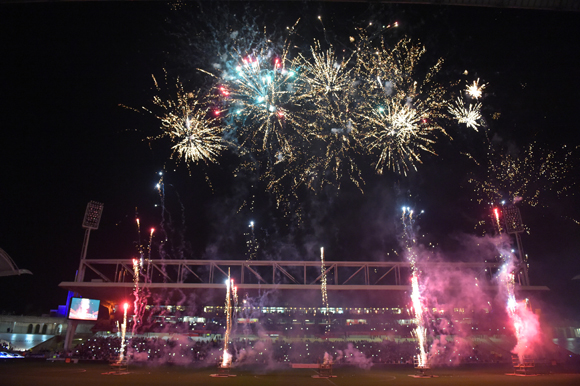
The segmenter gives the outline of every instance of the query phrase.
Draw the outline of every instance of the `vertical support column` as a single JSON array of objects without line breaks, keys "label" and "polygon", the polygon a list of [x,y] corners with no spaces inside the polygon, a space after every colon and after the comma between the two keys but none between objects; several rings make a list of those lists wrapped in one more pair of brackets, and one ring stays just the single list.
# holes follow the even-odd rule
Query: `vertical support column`
[{"label": "vertical support column", "polygon": [[528,267],[527,259],[524,253],[520,235],[519,231],[516,235],[515,233],[516,237],[517,246],[519,254],[520,264],[523,270],[522,285],[527,286],[529,286]]},{"label": "vertical support column", "polygon": [[83,242],[80,261],[76,282],[83,282],[84,278],[85,270],[85,262],[88,246],[90,234],[90,228],[86,228]]},{"label": "vertical support column", "polygon": [[365,271],[364,269],[365,275],[365,285],[367,285],[368,286],[370,281],[369,276],[370,278],[369,268],[368,264],[365,264]]},{"label": "vertical support column", "polygon": [[65,336],[64,345],[64,350],[69,352],[72,348],[72,344],[78,323],[77,321],[69,320],[68,319],[67,327],[67,331]]},{"label": "vertical support column", "polygon": [[395,278],[396,282],[396,285],[400,285],[401,284],[400,273],[400,268],[401,268],[400,264],[397,264],[395,268],[396,272]]}]

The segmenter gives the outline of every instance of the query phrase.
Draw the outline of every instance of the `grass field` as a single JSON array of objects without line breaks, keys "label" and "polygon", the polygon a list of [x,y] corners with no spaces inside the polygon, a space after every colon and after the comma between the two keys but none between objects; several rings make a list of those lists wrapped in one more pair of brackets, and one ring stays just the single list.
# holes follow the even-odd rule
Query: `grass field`
[{"label": "grass field", "polygon": [[429,372],[437,377],[424,379],[409,377],[416,371],[410,366],[373,367],[370,371],[349,367],[334,368],[333,373],[336,377],[326,379],[312,378],[318,373],[313,369],[294,369],[283,367],[267,372],[258,368],[248,369],[232,369],[231,373],[236,377],[216,378],[209,376],[217,370],[209,368],[200,369],[172,366],[151,367],[137,366],[129,367],[128,374],[120,375],[106,374],[112,372],[108,365],[96,363],[81,363],[75,364],[40,362],[30,362],[23,360],[12,360],[0,364],[0,385],[37,386],[82,386],[161,385],[182,386],[202,385],[255,386],[269,385],[284,386],[306,386],[315,385],[319,386],[408,385],[500,385],[580,385],[580,372],[576,369],[566,369],[567,373],[550,373],[549,368],[539,369],[540,375],[524,377],[505,375],[512,370],[507,366],[496,365],[492,366],[480,365],[433,369]]}]

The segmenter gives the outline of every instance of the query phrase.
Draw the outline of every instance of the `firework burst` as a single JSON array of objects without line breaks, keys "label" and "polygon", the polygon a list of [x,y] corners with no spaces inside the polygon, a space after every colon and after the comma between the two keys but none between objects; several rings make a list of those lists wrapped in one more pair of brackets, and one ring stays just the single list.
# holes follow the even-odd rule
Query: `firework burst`
[{"label": "firework burst", "polygon": [[468,127],[470,127],[476,131],[478,131],[478,127],[481,126],[481,103],[469,104],[466,106],[461,98],[457,98],[454,105],[450,105],[448,108],[449,112],[460,124],[463,123]]},{"label": "firework burst", "polygon": [[352,62],[352,56],[339,60],[332,46],[323,52],[318,41],[311,48],[311,58],[300,55],[294,62],[294,66],[300,69],[300,75],[296,83],[296,102],[303,122],[308,122],[303,129],[304,143],[302,148],[308,151],[301,154],[302,166],[299,170],[301,175],[300,179],[310,190],[319,191],[326,185],[333,185],[339,190],[344,176],[360,189],[364,183],[361,172],[354,159],[355,155],[365,151],[352,112],[356,105]]},{"label": "firework burst", "polygon": [[[225,146],[222,140],[222,130],[220,126],[219,111],[212,109],[212,103],[208,97],[202,95],[199,91],[195,92],[185,91],[183,85],[178,79],[175,85],[176,89],[176,95],[174,99],[164,99],[158,95],[153,98],[153,103],[163,110],[161,115],[154,114],[161,122],[162,133],[156,136],[148,137],[149,140],[156,140],[165,137],[169,137],[173,143],[172,148],[173,152],[171,158],[175,157],[187,163],[216,162],[217,158]],[[161,91],[157,81],[153,76],[157,92]],[[144,107],[147,112],[152,112]]]},{"label": "firework burst", "polygon": [[465,91],[471,98],[478,99],[482,97],[482,91],[486,86],[486,84],[479,85],[479,79],[475,80],[472,85],[468,85]]},{"label": "firework burst", "polygon": [[[217,67],[219,74],[201,69],[200,71],[211,76],[217,80],[217,84],[214,88],[224,112],[224,122],[231,139],[240,148],[242,153],[263,164],[267,169],[280,160],[292,157],[296,144],[295,136],[300,134],[301,123],[297,115],[293,114],[294,83],[298,75],[287,58],[289,45],[287,41],[283,43],[276,43],[267,36],[265,27],[261,41],[252,40],[256,43],[252,47],[245,44],[234,44],[230,52],[221,60],[226,63]],[[236,42],[246,41],[236,33]],[[288,29],[291,34],[294,27]]]},{"label": "firework burst", "polygon": [[426,112],[407,105],[402,105],[396,102],[386,101],[385,106],[380,106],[367,112],[363,117],[370,129],[365,138],[369,151],[379,153],[375,168],[379,174],[383,173],[384,168],[406,175],[410,167],[417,171],[416,164],[421,162],[420,151],[435,154],[431,146],[435,141],[432,136],[432,132],[437,129],[428,124],[428,120],[423,117]]},{"label": "firework burst", "polygon": [[365,130],[365,141],[369,150],[379,156],[375,164],[378,174],[382,173],[385,167],[400,174],[406,174],[410,168],[416,169],[416,164],[421,162],[421,156],[423,152],[434,154],[433,146],[439,134],[447,134],[438,122],[439,119],[447,118],[446,111],[447,100],[445,96],[445,89],[434,81],[434,77],[443,64],[441,59],[425,73],[422,81],[418,81],[418,66],[425,51],[422,45],[414,44],[408,39],[404,39],[388,50],[383,40],[377,48],[363,35],[362,40],[363,49],[357,60],[357,72],[366,80],[361,90],[362,102],[356,114]]},{"label": "firework burst", "polygon": [[345,59],[339,60],[336,55],[332,47],[323,52],[318,41],[311,49],[312,58],[307,58],[300,54],[297,60],[294,61],[294,66],[301,69],[299,83],[299,100],[305,100],[313,104],[318,107],[330,103],[339,99],[342,94],[348,92],[353,82],[351,75],[352,70],[349,66],[352,56]]},{"label": "firework burst", "polygon": [[486,177],[480,180],[473,175],[468,181],[474,185],[480,203],[484,201],[488,203],[500,202],[504,200],[511,202],[520,202],[533,206],[547,206],[542,198],[551,192],[560,197],[569,194],[572,190],[565,177],[569,176],[571,169],[571,161],[573,151],[568,151],[564,146],[564,154],[539,148],[535,142],[528,145],[526,149],[519,154],[509,153],[490,145],[488,156]]}]

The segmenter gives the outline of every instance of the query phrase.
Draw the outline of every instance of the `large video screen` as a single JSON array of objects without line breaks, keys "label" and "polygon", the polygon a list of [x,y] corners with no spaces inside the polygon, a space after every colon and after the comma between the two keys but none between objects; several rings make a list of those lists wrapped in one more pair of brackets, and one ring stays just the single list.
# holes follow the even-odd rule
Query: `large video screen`
[{"label": "large video screen", "polygon": [[99,308],[100,300],[91,299],[87,298],[74,298],[74,296],[71,300],[69,314],[69,319],[79,320],[83,320],[96,321],[98,317]]}]

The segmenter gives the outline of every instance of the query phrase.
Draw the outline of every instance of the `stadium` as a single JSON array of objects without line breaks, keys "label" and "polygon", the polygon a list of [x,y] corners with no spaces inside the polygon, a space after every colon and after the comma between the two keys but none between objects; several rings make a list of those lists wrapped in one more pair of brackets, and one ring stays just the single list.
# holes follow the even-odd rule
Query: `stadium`
[{"label": "stadium", "polygon": [[[230,358],[229,366],[275,366],[286,363],[296,366],[316,365],[330,359],[333,363],[369,368],[375,364],[417,364],[419,341],[415,331],[418,320],[411,303],[413,272],[421,272],[423,279],[435,279],[441,283],[436,301],[425,298],[422,306],[428,317],[425,324],[430,331],[424,344],[429,350],[429,364],[422,367],[484,363],[511,364],[516,340],[501,297],[502,283],[498,280],[504,264],[499,256],[494,261],[472,262],[401,262],[327,261],[321,248],[321,261],[197,260],[152,259],[145,253],[135,259],[87,259],[86,254],[90,232],[98,229],[103,204],[91,201],[87,206],[83,223],[85,234],[82,254],[75,281],[61,283],[60,287],[69,291],[68,303],[53,313],[62,315],[59,321],[3,321],[10,333],[24,332],[37,338],[23,348],[60,358],[115,362],[123,360],[135,363],[196,365],[202,367],[221,365],[225,352]],[[529,285],[526,263],[513,267],[515,295],[541,320],[541,310],[532,308],[527,298],[538,298],[548,287]],[[555,333],[543,324],[542,342],[536,342],[541,349],[534,351],[534,364],[570,362],[572,357],[549,341]],[[510,237],[519,238],[517,216],[509,216],[514,207],[501,208],[501,227],[510,230]],[[21,272],[15,266],[12,261],[12,272]]]},{"label": "stadium", "polygon": [[[352,198],[344,187],[337,201],[341,180],[350,178],[362,192],[353,175],[324,181],[330,170],[321,171],[321,186],[304,206],[289,215],[296,224],[273,218],[293,192],[278,190],[258,216],[253,205],[286,183],[267,173],[258,180],[269,188],[256,194],[253,177],[248,175],[252,162],[225,166],[232,176],[214,179],[217,195],[205,198],[214,185],[199,187],[196,180],[204,171],[186,180],[164,162],[163,172],[156,169],[155,205],[151,210],[161,217],[159,234],[142,232],[133,196],[120,184],[110,183],[110,194],[93,194],[108,205],[114,195],[131,203],[111,203],[115,218],[107,218],[107,236],[90,238],[92,232],[98,231],[104,203],[90,201],[82,223],[84,233],[80,261],[67,261],[69,254],[55,243],[39,242],[48,257],[52,247],[59,261],[51,260],[51,272],[61,269],[57,280],[59,292],[69,291],[65,304],[41,316],[0,314],[0,363],[6,370],[1,378],[9,384],[55,384],[102,383],[104,375],[124,375],[110,378],[112,384],[209,383],[210,378],[228,378],[232,384],[311,384],[321,378],[333,384],[381,384],[387,381],[405,385],[410,378],[438,378],[444,384],[518,383],[515,376],[506,381],[504,375],[543,376],[530,383],[574,384],[578,381],[580,326],[570,319],[556,322],[547,301],[550,288],[537,278],[566,270],[565,258],[557,270],[537,273],[553,263],[553,256],[565,249],[547,232],[541,236],[546,245],[557,245],[552,254],[532,248],[534,260],[531,268],[520,237],[527,232],[519,212],[524,200],[516,191],[508,200],[478,205],[491,205],[490,213],[467,216],[466,200],[446,206],[437,201],[456,186],[445,189],[444,169],[455,162],[453,157],[437,167],[428,164],[424,181],[412,180],[424,189],[417,205],[430,201],[429,211],[436,207],[427,231],[429,242],[420,239],[412,208],[404,206],[397,216],[399,201],[407,194],[396,178],[367,189],[364,205],[348,207]],[[246,128],[241,105],[285,126],[291,116],[264,101],[262,94],[247,98],[241,91],[225,86],[244,83],[225,76],[212,91],[217,95],[212,109],[203,112],[201,121],[215,122],[231,100],[231,121]],[[338,122],[325,122],[314,139],[330,138],[338,155],[354,131],[353,120],[342,115]],[[487,124],[481,116],[480,104],[466,107],[459,103],[448,110],[456,129]],[[438,237],[463,227],[468,230],[486,228],[482,237],[464,233],[460,252],[439,250]],[[284,165],[292,159],[267,147],[265,142],[251,150],[274,162],[271,170],[288,177]],[[576,10],[578,5],[567,2],[505,1],[505,6]],[[28,275],[32,272],[18,268],[10,256],[0,249],[0,276]],[[492,89],[469,72],[469,82],[456,82],[458,96]],[[309,165],[286,188],[311,188],[316,175]],[[241,55],[236,75],[258,73],[259,64],[256,58]],[[278,56],[263,70],[289,80],[295,73],[281,69]],[[260,230],[260,247],[272,240],[259,254],[253,223],[244,222],[255,214],[264,225]],[[551,170],[567,164],[552,163],[548,152],[539,172],[551,180]],[[356,68],[367,69],[365,61],[379,54],[364,45]],[[392,84],[377,76],[379,95],[390,95]],[[260,84],[272,85],[272,77],[250,78]],[[319,15],[316,26],[327,39],[327,30]],[[373,114],[385,116],[385,107],[373,104]],[[457,226],[428,231],[452,221],[463,222]],[[229,179],[239,175],[246,180],[243,188]],[[424,116],[416,126],[428,127],[433,121]],[[441,192],[425,199],[431,193],[427,179]],[[295,63],[310,69],[304,54]],[[138,232],[129,254],[123,248]],[[316,155],[321,168],[329,165],[321,155]],[[179,124],[191,129],[190,115]],[[166,201],[165,187],[177,194]],[[383,166],[369,163],[365,168],[382,170]],[[171,13],[186,4],[170,4]],[[185,227],[185,207],[192,208]],[[496,2],[482,2],[476,5],[495,7]],[[496,121],[501,114],[484,111]],[[64,232],[57,237],[74,244]],[[329,246],[329,258],[319,243]],[[405,98],[405,109],[410,109],[411,99]],[[83,207],[89,198],[79,194]],[[347,222],[349,230],[335,231]],[[317,47],[309,47],[316,61]],[[506,169],[511,179],[513,170],[510,163]],[[333,210],[343,216],[335,222]],[[342,69],[336,61],[329,69]],[[221,248],[220,241],[234,240]],[[20,234],[11,238],[22,244]],[[183,93],[185,100],[197,94]],[[239,32],[225,33],[235,39]],[[220,63],[207,63],[216,70]],[[441,216],[445,209],[454,215]],[[365,232],[374,234],[362,241]],[[65,207],[82,207],[67,202]]]},{"label": "stadium", "polygon": [[[62,282],[60,286],[69,291],[68,326],[62,352],[86,358],[112,360],[120,355],[142,361],[188,363],[193,362],[217,364],[227,350],[236,364],[261,363],[314,363],[322,361],[326,354],[350,364],[356,357],[362,367],[374,363],[412,363],[417,356],[418,339],[414,332],[417,320],[410,303],[412,288],[410,280],[415,269],[425,277],[447,277],[437,303],[423,303],[429,315],[430,365],[482,362],[511,362],[514,335],[500,300],[501,284],[497,279],[504,263],[499,258],[494,262],[429,262],[421,263],[397,262],[325,261],[323,248],[320,261],[198,260],[151,259],[143,253],[139,259],[87,259],[83,252],[75,282]],[[514,267],[517,298],[536,297],[548,287],[528,285],[527,263]],[[87,251],[90,232],[98,228],[103,204],[89,202],[83,223],[85,234],[83,251]],[[513,208],[502,208],[502,227],[513,230],[510,234],[518,239],[518,227],[508,215]],[[476,302],[468,295],[463,278],[468,278],[478,291],[476,297],[487,301]],[[555,356],[562,360],[562,353],[547,350],[537,357],[544,361]],[[78,312],[85,299],[84,317]],[[86,334],[76,334],[79,326]],[[86,335],[88,325],[93,335]],[[533,313],[541,315],[540,308]]]}]

